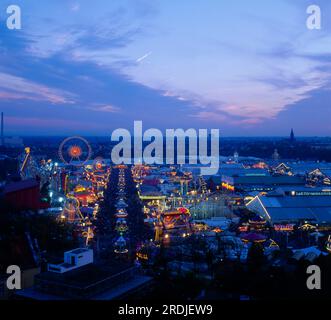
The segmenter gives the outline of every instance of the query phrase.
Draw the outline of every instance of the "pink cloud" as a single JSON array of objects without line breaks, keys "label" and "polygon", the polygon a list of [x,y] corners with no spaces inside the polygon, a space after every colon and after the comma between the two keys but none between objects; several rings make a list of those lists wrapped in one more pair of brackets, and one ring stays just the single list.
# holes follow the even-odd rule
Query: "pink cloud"
[{"label": "pink cloud", "polygon": [[98,105],[91,107],[88,109],[99,112],[103,112],[116,113],[120,111],[120,108],[117,107],[112,105]]},{"label": "pink cloud", "polygon": [[52,104],[74,104],[74,95],[68,92],[61,90],[52,88],[42,85],[33,82],[23,78],[14,76],[4,73],[0,73],[0,99],[7,100],[23,100],[42,101],[46,101]]},{"label": "pink cloud", "polygon": [[234,124],[251,125],[255,125],[263,122],[263,119],[257,118],[249,118],[247,119],[243,119],[238,121],[234,121]]},{"label": "pink cloud", "polygon": [[1,93],[0,91],[0,100],[31,100],[38,101],[38,99],[36,98],[31,97],[27,95],[11,92],[6,92],[2,91]]},{"label": "pink cloud", "polygon": [[54,127],[56,128],[64,126],[71,127],[75,127],[79,126],[83,128],[87,125],[80,122],[70,120],[56,119],[44,119],[40,118],[16,117],[12,117],[8,116],[7,118],[6,116],[6,122],[8,125],[15,126],[35,126],[47,128],[50,127]]},{"label": "pink cloud", "polygon": [[207,121],[216,121],[222,122],[228,120],[228,117],[223,114],[221,114],[216,112],[206,111],[201,111],[194,115],[191,116],[199,119]]},{"label": "pink cloud", "polygon": [[225,115],[216,111],[203,111],[191,116],[197,118],[203,121],[224,122],[225,120],[226,122],[232,125],[236,125],[251,126],[259,124],[263,122],[263,119],[259,118],[249,118],[247,117],[243,119],[238,119],[240,120],[233,118],[231,120],[231,116]]}]

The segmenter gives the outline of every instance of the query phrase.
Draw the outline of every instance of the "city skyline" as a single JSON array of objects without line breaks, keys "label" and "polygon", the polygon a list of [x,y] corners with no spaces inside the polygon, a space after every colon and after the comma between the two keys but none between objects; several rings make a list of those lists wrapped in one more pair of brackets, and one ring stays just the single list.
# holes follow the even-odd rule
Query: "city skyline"
[{"label": "city skyline", "polygon": [[[328,125],[331,75],[330,62],[331,21],[326,13],[331,5],[325,1],[314,1],[322,10],[322,30],[308,30],[306,26],[307,8],[312,2],[283,0],[273,3],[235,1],[231,4],[218,1],[173,2],[157,1],[96,1],[92,11],[88,1],[49,1],[45,4],[16,0],[22,11],[22,30],[8,30],[2,24],[0,28],[0,110],[6,114],[6,135],[79,135],[107,136],[116,128],[132,129],[134,120],[142,120],[146,128],[219,128],[223,136],[288,136],[292,127],[297,136],[331,136],[331,129]],[[5,0],[0,6],[0,13],[11,3]]]}]

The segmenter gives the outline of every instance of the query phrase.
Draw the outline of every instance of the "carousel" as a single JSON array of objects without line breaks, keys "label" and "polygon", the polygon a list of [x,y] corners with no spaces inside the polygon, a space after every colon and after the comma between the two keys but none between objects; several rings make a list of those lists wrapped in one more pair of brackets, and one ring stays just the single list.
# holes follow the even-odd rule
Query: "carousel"
[{"label": "carousel", "polygon": [[123,218],[118,218],[116,222],[115,230],[120,233],[126,232],[128,229],[127,223],[125,219]]},{"label": "carousel", "polygon": [[120,198],[116,204],[115,206],[118,210],[120,209],[124,209],[128,207],[128,206],[124,200],[123,198]]},{"label": "carousel", "polygon": [[123,219],[127,218],[128,214],[125,209],[121,209],[117,210],[117,213],[115,214],[116,218],[125,218]]},{"label": "carousel", "polygon": [[121,235],[116,241],[114,245],[114,252],[117,254],[124,254],[128,253],[127,244],[127,243],[123,236]]},{"label": "carousel", "polygon": [[267,239],[268,238],[264,235],[260,233],[254,233],[250,232],[252,233],[244,233],[240,235],[241,240],[245,243],[264,243]]},{"label": "carousel", "polygon": [[260,231],[265,229],[267,222],[267,221],[258,215],[253,217],[248,221],[249,227],[249,229],[252,230]]}]

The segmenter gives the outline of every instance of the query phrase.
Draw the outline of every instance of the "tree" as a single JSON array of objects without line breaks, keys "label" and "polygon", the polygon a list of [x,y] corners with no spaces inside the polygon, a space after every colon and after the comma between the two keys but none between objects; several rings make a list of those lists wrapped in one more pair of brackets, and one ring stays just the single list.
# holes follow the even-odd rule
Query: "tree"
[{"label": "tree", "polygon": [[250,248],[248,254],[248,262],[253,266],[257,267],[261,267],[264,262],[265,258],[264,255],[264,251],[263,247],[261,243],[254,242]]}]

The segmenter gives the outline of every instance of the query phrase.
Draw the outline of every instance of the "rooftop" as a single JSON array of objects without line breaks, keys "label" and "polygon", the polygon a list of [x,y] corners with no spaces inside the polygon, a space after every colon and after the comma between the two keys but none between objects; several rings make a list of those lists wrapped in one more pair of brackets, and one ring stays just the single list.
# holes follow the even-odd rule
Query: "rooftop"
[{"label": "rooftop", "polygon": [[26,180],[15,182],[9,183],[9,184],[5,186],[4,193],[6,194],[16,192],[23,190],[39,187],[39,182],[33,179],[28,179],[30,180]]},{"label": "rooftop", "polygon": [[237,185],[270,185],[274,186],[281,185],[296,185],[296,186],[305,184],[305,180],[301,177],[297,176],[289,176],[285,175],[275,176],[253,176],[255,175],[249,176],[240,176],[236,177],[236,176],[231,177],[222,175],[222,177],[216,176],[212,178],[215,183],[220,183],[220,181],[227,181],[232,182]]},{"label": "rooftop", "polygon": [[258,210],[262,214],[268,213],[270,219],[274,222],[294,221],[305,220],[320,223],[331,223],[331,196],[320,196],[316,195],[300,196],[269,195],[265,196],[258,196],[246,206],[253,211]]},{"label": "rooftop", "polygon": [[70,251],[70,253],[77,254],[81,254],[81,253],[89,251],[88,249],[84,249],[81,248],[77,249]]},{"label": "rooftop", "polygon": [[38,275],[37,278],[40,280],[44,280],[51,283],[52,282],[58,284],[63,284],[70,287],[74,287],[83,289],[90,286],[94,285],[96,283],[104,281],[125,271],[133,267],[127,263],[115,263],[106,267],[95,264],[90,264],[74,270],[67,272],[63,274],[51,272],[45,272]]}]

